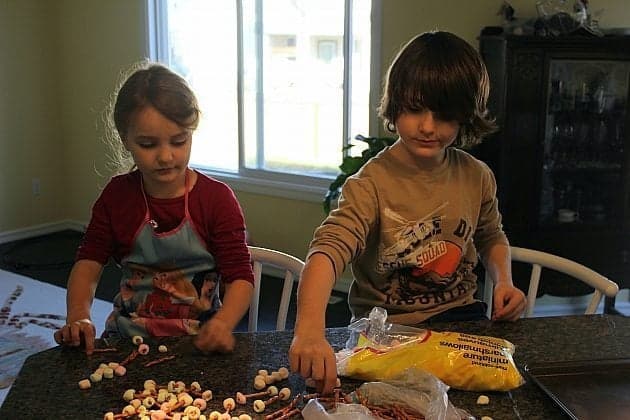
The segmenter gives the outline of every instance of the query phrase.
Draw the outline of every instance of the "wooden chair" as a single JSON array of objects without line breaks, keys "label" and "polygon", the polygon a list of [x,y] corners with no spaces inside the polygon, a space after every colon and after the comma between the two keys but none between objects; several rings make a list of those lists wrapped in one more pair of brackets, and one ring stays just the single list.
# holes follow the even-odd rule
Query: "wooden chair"
[{"label": "wooden chair", "polygon": [[[532,317],[542,272],[542,268],[554,270],[568,275],[587,284],[595,289],[584,314],[594,314],[604,296],[614,298],[619,290],[618,285],[604,276],[585,266],[572,260],[545,252],[512,246],[511,251],[511,257],[512,261],[527,263],[532,267],[527,295],[527,306],[523,317]],[[488,318],[492,318],[493,282],[486,271],[484,290],[484,300],[488,305]]]},{"label": "wooden chair", "polygon": [[263,266],[267,266],[281,272],[284,277],[283,286],[278,309],[276,325],[276,330],[285,330],[290,300],[294,281],[299,278],[301,272],[304,265],[303,261],[295,257],[280,251],[252,246],[248,246],[251,255],[254,273],[254,290],[250,304],[248,326],[248,331],[252,332],[258,330],[258,324],[259,304]]}]

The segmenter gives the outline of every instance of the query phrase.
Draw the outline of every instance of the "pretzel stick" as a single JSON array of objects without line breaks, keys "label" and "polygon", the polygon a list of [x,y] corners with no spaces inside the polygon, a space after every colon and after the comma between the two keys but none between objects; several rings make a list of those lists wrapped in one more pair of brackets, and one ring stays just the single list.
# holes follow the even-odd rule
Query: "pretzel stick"
[{"label": "pretzel stick", "polygon": [[294,409],[297,405],[303,398],[302,394],[298,394],[291,402],[291,403],[284,407],[276,411],[265,416],[264,420],[269,420],[276,419],[279,417],[284,415]]},{"label": "pretzel stick", "polygon": [[136,358],[138,354],[137,350],[134,349],[123,361],[119,363],[120,365],[125,366]]},{"label": "pretzel stick", "polygon": [[111,352],[115,352],[119,351],[115,348],[97,348],[93,349],[94,354],[95,353]]},{"label": "pretzel stick", "polygon": [[148,362],[143,365],[145,367],[149,367],[175,358],[175,355],[169,355],[171,356],[167,356]]}]

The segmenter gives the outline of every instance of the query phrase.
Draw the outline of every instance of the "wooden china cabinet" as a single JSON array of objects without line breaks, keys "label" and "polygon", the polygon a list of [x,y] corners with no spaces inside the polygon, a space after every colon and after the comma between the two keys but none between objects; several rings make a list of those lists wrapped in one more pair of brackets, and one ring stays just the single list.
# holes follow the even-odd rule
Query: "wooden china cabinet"
[{"label": "wooden china cabinet", "polygon": [[[504,227],[513,245],[539,249],[570,258],[601,272],[623,287],[630,287],[630,116],[629,108],[630,36],[604,37],[584,36],[543,37],[506,35],[488,36],[481,34],[479,49],[488,68],[491,81],[490,109],[500,126],[500,131],[489,137],[475,153],[492,167],[497,179],[500,204],[504,219]],[[541,287],[541,293],[559,296],[583,295],[592,291],[585,286],[566,283],[559,274]],[[515,274],[515,281],[522,288],[519,276]],[[606,309],[611,310],[614,303],[609,301]]]}]

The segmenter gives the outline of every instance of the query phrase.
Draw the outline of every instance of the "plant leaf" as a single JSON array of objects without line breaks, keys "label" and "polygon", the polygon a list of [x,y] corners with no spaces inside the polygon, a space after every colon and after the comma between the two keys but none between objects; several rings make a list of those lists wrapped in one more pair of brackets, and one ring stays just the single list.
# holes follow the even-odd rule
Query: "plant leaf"
[{"label": "plant leaf", "polygon": [[366,161],[363,157],[354,156],[347,156],[343,161],[339,168],[342,172],[342,173],[350,175],[356,173]]}]

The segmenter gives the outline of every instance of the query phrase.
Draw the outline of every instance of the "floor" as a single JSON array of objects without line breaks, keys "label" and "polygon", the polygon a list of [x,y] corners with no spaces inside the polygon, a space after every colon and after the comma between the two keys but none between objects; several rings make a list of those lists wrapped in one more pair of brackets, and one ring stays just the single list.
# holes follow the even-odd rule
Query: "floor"
[{"label": "floor", "polygon": [[[50,234],[8,243],[0,244],[0,269],[23,275],[59,287],[65,288],[68,276],[73,263],[74,255],[81,239],[81,233],[73,230],[66,230]],[[281,282],[272,277],[263,275],[259,316],[259,330],[271,330],[275,329],[276,314],[281,292]],[[334,291],[327,308],[326,323],[328,327],[347,326],[351,316],[346,301],[347,295]],[[100,282],[96,291],[96,298],[111,302],[118,291],[120,274],[119,268],[111,262],[105,268]],[[292,329],[295,323],[296,303],[296,296],[294,288],[287,319],[287,329]],[[247,319],[243,319],[236,331],[247,331]]]}]

